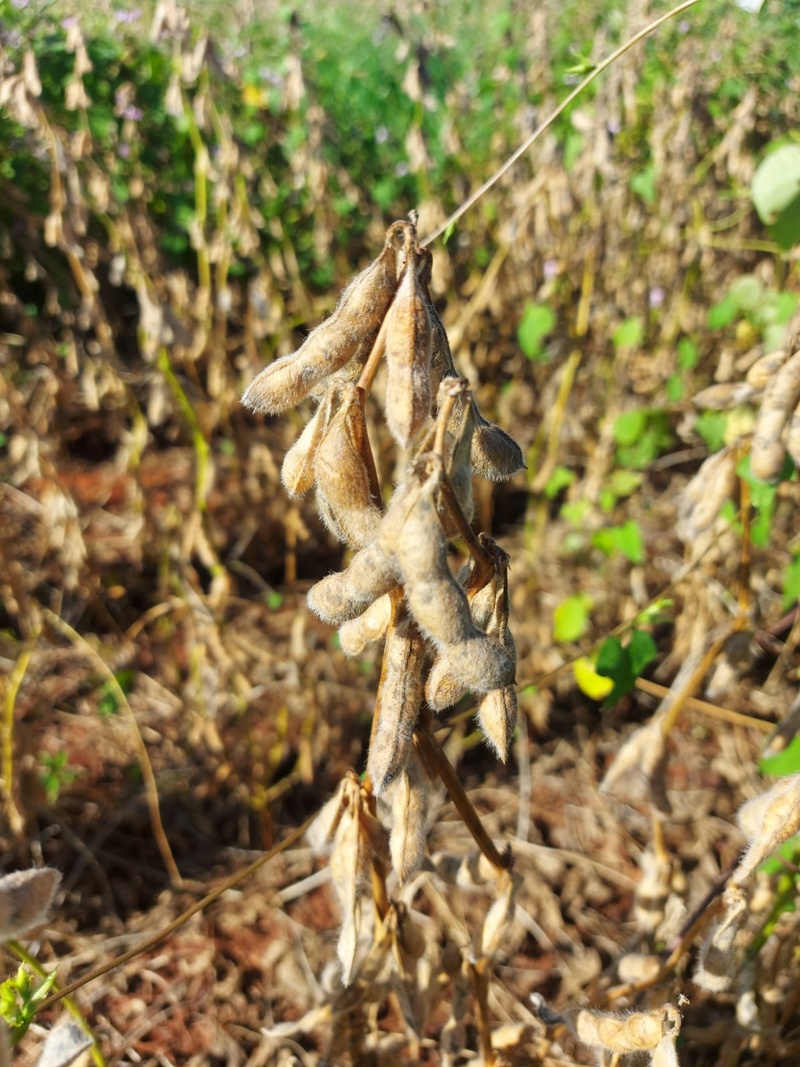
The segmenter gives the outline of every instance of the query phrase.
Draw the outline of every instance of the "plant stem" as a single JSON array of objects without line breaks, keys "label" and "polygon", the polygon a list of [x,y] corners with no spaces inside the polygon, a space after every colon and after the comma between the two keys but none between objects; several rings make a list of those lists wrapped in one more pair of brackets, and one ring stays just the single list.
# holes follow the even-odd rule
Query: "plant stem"
[{"label": "plant stem", "polygon": [[510,851],[501,854],[488,835],[459,778],[432,731],[430,713],[422,714],[414,735],[414,742],[426,766],[434,770],[441,779],[455,806],[484,856],[498,873],[509,869],[512,859]]},{"label": "plant stem", "polygon": [[45,1000],[42,1005],[42,1009],[47,1009],[84,986],[114,970],[155,946],[185,923],[193,916],[221,897],[225,892],[244,881],[274,857],[300,840],[317,816],[316,812],[290,833],[284,840],[242,870],[227,878],[199,901],[182,913],[165,927],[150,937],[145,939],[129,951],[113,959],[71,983]]},{"label": "plant stem", "polygon": [[617,49],[590,72],[554,110],[548,117],[499,168],[438,227],[420,243],[423,247],[429,244],[452,226],[497,182],[554,123],[557,119],[580,94],[601,74],[629,50],[661,25],[695,5],[700,0],[683,0],[685,1],[650,23]]},{"label": "plant stem", "polygon": [[33,646],[30,644],[22,650],[6,683],[3,702],[2,745],[0,756],[0,786],[5,799],[8,816],[9,826],[13,834],[18,837],[23,833],[24,821],[14,799],[13,790],[14,774],[13,749],[14,727],[14,712],[19,691],[31,659]]}]

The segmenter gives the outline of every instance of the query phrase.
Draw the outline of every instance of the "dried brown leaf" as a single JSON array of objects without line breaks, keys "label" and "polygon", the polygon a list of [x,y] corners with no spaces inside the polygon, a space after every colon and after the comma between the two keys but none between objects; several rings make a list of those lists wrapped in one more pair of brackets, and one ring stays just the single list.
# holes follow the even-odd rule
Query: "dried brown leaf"
[{"label": "dried brown leaf", "polygon": [[61,879],[61,872],[49,867],[12,872],[0,877],[0,941],[5,941],[19,937],[29,930],[42,924],[47,920],[52,901]]}]

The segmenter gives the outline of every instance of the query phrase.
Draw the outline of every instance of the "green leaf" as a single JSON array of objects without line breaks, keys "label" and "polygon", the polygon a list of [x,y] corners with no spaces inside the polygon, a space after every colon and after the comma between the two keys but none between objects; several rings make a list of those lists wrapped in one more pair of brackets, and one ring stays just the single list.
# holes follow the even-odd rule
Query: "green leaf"
[{"label": "green leaf", "polygon": [[800,195],[800,145],[788,144],[780,147],[765,158],[757,168],[752,182],[751,193],[754,205],[764,223],[770,225],[775,223],[777,219]]},{"label": "green leaf", "polygon": [[678,360],[678,365],[681,370],[690,370],[696,367],[700,358],[700,354],[698,346],[689,338],[682,338],[678,344],[677,350]]},{"label": "green leaf", "polygon": [[617,349],[634,347],[641,342],[644,334],[643,321],[641,316],[633,316],[623,321],[612,336],[612,342]]},{"label": "green leaf", "polygon": [[649,663],[657,657],[658,651],[654,641],[650,634],[634,627],[631,631],[630,640],[628,646],[631,668],[634,675],[638,677]]},{"label": "green leaf", "polygon": [[621,446],[629,446],[635,443],[642,435],[645,429],[647,421],[647,412],[643,409],[636,409],[621,413],[615,420],[613,432],[616,443]]},{"label": "green leaf", "polygon": [[677,403],[683,399],[684,391],[683,379],[677,374],[669,377],[666,383],[665,390],[668,402],[673,403]]},{"label": "green leaf", "polygon": [[622,696],[633,689],[635,682],[635,677],[632,671],[629,652],[623,646],[619,637],[609,637],[603,643],[599,649],[595,666],[597,673],[610,678],[614,681],[614,687],[606,700],[606,706],[613,704]]},{"label": "green leaf", "polygon": [[657,191],[656,186],[656,170],[654,164],[650,165],[633,175],[630,181],[630,187],[632,191],[638,195],[649,205],[653,205],[656,200]]},{"label": "green leaf", "polygon": [[591,509],[589,502],[585,500],[566,501],[560,509],[559,516],[575,527],[581,527],[586,517]]},{"label": "green leaf", "polygon": [[637,564],[642,562],[644,558],[643,542],[640,529],[637,523],[631,520],[622,525],[610,527],[596,532],[592,537],[592,544],[609,557],[617,550],[633,563]]},{"label": "green leaf", "polygon": [[773,755],[763,757],[759,762],[758,766],[762,774],[779,777],[789,775],[800,771],[800,735],[796,735],[785,749]]},{"label": "green leaf", "polygon": [[542,360],[542,343],[545,337],[552,331],[556,324],[556,316],[552,309],[546,305],[536,304],[527,301],[518,329],[518,338],[520,346],[527,358],[537,362]]},{"label": "green leaf", "polygon": [[708,328],[714,330],[722,329],[732,323],[737,316],[739,311],[738,305],[732,295],[729,292],[721,301],[714,305],[708,310],[707,317]]},{"label": "green leaf", "polygon": [[555,609],[553,620],[553,639],[558,642],[573,642],[578,640],[586,631],[593,602],[592,598],[584,594],[577,594],[567,598]]},{"label": "green leaf", "polygon": [[765,298],[764,287],[757,277],[751,274],[745,274],[734,280],[729,289],[729,294],[736,303],[739,309],[750,312],[755,311]]},{"label": "green leaf", "polygon": [[728,419],[727,413],[709,410],[702,413],[697,417],[695,424],[695,430],[704,441],[710,452],[717,452],[724,446]]},{"label": "green leaf", "polygon": [[783,606],[785,611],[789,611],[800,598],[800,555],[797,555],[787,567],[784,572],[783,583]]},{"label": "green leaf", "polygon": [[575,479],[575,473],[568,468],[563,466],[557,466],[553,471],[548,480],[544,488],[544,492],[548,499],[553,499],[564,489],[574,483]]}]

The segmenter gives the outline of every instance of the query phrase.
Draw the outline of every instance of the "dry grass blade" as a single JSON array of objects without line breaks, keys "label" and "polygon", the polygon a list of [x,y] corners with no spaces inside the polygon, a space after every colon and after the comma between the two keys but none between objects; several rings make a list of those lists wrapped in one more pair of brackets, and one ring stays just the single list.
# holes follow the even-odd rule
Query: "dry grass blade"
[{"label": "dry grass blade", "polygon": [[736,942],[737,936],[747,916],[747,902],[746,895],[739,886],[732,884],[727,887],[723,899],[725,911],[721,919],[709,932],[701,948],[698,964],[692,980],[702,989],[717,993],[730,989],[737,971],[736,958]]}]

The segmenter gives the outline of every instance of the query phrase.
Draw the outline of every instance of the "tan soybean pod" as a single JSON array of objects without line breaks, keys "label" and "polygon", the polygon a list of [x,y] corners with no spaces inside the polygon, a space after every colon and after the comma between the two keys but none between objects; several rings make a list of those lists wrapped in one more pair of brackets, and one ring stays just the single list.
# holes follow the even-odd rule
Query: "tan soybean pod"
[{"label": "tan soybean pod", "polygon": [[360,656],[370,644],[381,639],[385,634],[391,617],[391,597],[387,594],[378,598],[358,617],[342,624],[339,629],[339,642],[343,652],[349,656]]},{"label": "tan soybean pod", "polygon": [[785,449],[781,436],[784,429],[800,399],[800,351],[796,351],[783,365],[767,385],[755,425],[751,447],[751,469],[757,478],[768,481],[777,477],[784,459]]},{"label": "tan soybean pod", "polygon": [[401,607],[399,615],[387,636],[376,712],[378,719],[370,742],[367,767],[376,795],[380,796],[402,771],[407,761],[413,732],[422,702],[423,692],[422,675],[425,656],[424,641],[405,610]]},{"label": "tan soybean pod", "polygon": [[517,721],[517,698],[516,689],[512,684],[489,692],[481,699],[478,709],[478,722],[485,737],[500,760],[506,763],[511,741]]},{"label": "tan soybean pod", "polygon": [[431,381],[430,377],[432,332],[431,320],[418,277],[416,257],[409,256],[394,300],[386,316],[385,360],[387,365],[386,408],[387,423],[394,438],[401,447],[408,448],[421,427],[425,425],[431,411]]},{"label": "tan soybean pod", "polygon": [[262,371],[243,394],[242,403],[256,413],[278,414],[297,404],[323,379],[351,363],[361,365],[366,361],[397,290],[398,258],[402,261],[409,241],[415,240],[413,228],[408,223],[396,222],[388,229],[382,253],[346,286],[332,315],[312,331],[301,346],[292,354],[279,358]]},{"label": "tan soybean pod", "polygon": [[347,570],[332,574],[322,579],[311,588],[307,596],[308,607],[323,621],[337,626],[362,614],[373,601],[393,589],[397,583],[392,562],[377,544],[374,543],[355,553]]},{"label": "tan soybean pod", "polygon": [[316,452],[327,428],[331,414],[334,390],[329,390],[299,437],[285,455],[281,470],[281,480],[288,494],[294,497],[304,495],[315,483],[314,462]]},{"label": "tan soybean pod", "polygon": [[383,513],[371,492],[370,469],[372,462],[361,396],[355,385],[348,383],[341,387],[339,405],[317,447],[314,462],[318,506],[323,519],[336,536],[351,547],[363,548],[376,538]]},{"label": "tan soybean pod", "polygon": [[420,627],[437,645],[463,641],[475,633],[465,595],[453,576],[448,565],[447,544],[437,511],[435,496],[440,482],[442,472],[440,462],[423,486],[402,527],[396,548],[397,561],[410,610]]}]

